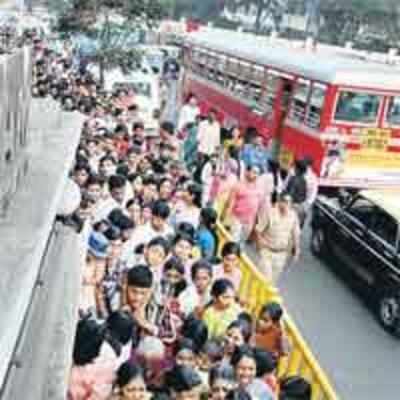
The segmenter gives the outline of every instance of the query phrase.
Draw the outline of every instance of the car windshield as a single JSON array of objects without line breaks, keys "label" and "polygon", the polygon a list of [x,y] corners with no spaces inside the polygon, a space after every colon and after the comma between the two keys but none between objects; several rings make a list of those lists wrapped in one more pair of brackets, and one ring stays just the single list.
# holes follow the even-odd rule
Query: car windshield
[{"label": "car windshield", "polygon": [[118,82],[113,85],[113,91],[115,91],[121,89],[131,89],[136,93],[134,94],[144,96],[150,98],[151,96],[151,87],[150,83],[146,82]]},{"label": "car windshield", "polygon": [[372,123],[376,122],[380,104],[381,104],[382,96],[367,93],[346,91],[340,91],[335,114],[335,120],[340,121],[366,123]]}]

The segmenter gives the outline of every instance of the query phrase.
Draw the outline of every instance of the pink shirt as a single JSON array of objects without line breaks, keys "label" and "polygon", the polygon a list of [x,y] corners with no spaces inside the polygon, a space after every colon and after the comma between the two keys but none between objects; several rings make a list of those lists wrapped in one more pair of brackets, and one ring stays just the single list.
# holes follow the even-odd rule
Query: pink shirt
[{"label": "pink shirt", "polygon": [[243,224],[249,225],[254,224],[261,202],[262,198],[262,192],[259,186],[256,182],[240,182],[236,188],[235,195],[233,200],[232,215],[236,218]]},{"label": "pink shirt", "polygon": [[238,292],[239,291],[242,275],[241,271],[237,268],[233,269],[229,274],[225,272],[223,264],[220,264],[214,267],[213,275],[214,279],[214,280],[223,279],[227,279],[231,281],[234,287],[236,292]]},{"label": "pink shirt", "polygon": [[110,367],[93,364],[91,364],[84,366],[74,366],[71,371],[67,400],[105,400],[109,398],[112,390],[113,375],[114,371]]},{"label": "pink shirt", "polygon": [[113,381],[115,377],[115,373],[121,362],[117,357],[111,347],[107,343],[103,343],[99,357],[93,361],[95,362],[82,366],[73,366],[71,370],[69,384],[67,400],[107,400],[111,394]]}]

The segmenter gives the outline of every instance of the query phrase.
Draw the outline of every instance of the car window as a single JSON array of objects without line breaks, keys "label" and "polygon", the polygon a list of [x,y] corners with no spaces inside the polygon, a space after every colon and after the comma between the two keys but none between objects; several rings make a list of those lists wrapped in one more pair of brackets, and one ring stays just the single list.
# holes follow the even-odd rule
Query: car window
[{"label": "car window", "polygon": [[398,224],[395,219],[388,214],[382,210],[376,209],[374,215],[370,228],[371,232],[372,232],[386,243],[395,248],[396,246],[398,234]]},{"label": "car window", "polygon": [[358,197],[353,201],[347,209],[347,213],[358,221],[363,225],[367,227],[370,226],[375,211],[376,213],[376,208],[374,204],[368,200],[362,197]]}]

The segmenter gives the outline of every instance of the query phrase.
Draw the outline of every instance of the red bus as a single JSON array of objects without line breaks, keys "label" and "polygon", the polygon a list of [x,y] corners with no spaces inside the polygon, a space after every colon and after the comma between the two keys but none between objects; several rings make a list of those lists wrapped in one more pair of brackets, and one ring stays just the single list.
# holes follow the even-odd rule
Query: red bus
[{"label": "red bus", "polygon": [[272,152],[284,170],[289,168],[295,159],[310,156],[314,161],[314,168],[319,177],[321,186],[374,187],[400,185],[400,69],[391,65],[364,60],[333,47],[310,50],[297,46],[269,41],[268,38],[228,31],[209,29],[187,35],[185,41],[185,64],[184,93],[192,92],[199,98],[202,109],[215,108],[219,110],[222,120],[227,127],[237,125],[243,129],[252,126],[268,141],[272,138]]}]

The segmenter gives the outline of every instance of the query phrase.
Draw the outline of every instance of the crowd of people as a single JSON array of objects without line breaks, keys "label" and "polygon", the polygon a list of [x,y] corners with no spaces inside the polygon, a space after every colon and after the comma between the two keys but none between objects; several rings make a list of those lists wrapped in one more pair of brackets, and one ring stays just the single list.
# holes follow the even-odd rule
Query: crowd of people
[{"label": "crowd of people", "polygon": [[[311,386],[302,378],[295,376],[278,379],[277,367],[280,360],[290,352],[290,344],[283,323],[284,312],[280,304],[273,302],[265,304],[256,316],[246,312],[247,299],[240,297],[241,273],[239,262],[243,245],[253,237],[262,255],[262,269],[268,279],[276,283],[289,257],[298,258],[301,225],[313,200],[315,186],[309,160],[300,160],[286,179],[281,179],[262,140],[253,128],[244,134],[237,128],[227,130],[221,127],[217,111],[201,112],[195,96],[191,96],[181,110],[177,127],[170,121],[161,121],[159,132],[148,132],[139,117],[134,92],[121,89],[116,93],[106,93],[80,63],[72,59],[72,51],[67,45],[62,55],[52,51],[40,40],[36,39],[33,93],[40,97],[51,96],[69,110],[78,110],[87,115],[71,176],[80,189],[82,198],[78,209],[69,219],[87,239],[88,251],[83,273],[79,312],[68,394],[70,400],[118,399],[123,400],[170,399],[187,400],[210,399],[311,400]],[[218,214],[229,228],[233,239],[220,247],[216,226]]]}]

